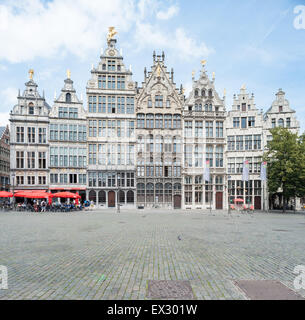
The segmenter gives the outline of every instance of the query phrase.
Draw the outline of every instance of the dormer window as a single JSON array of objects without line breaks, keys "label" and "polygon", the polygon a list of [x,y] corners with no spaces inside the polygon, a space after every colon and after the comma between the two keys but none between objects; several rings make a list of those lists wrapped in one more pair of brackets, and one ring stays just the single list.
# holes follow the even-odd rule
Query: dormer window
[{"label": "dormer window", "polygon": [[30,115],[34,115],[34,107],[33,103],[30,103],[29,106],[29,113]]},{"label": "dormer window", "polygon": [[199,93],[199,92],[196,88],[195,93],[195,97],[198,97]]},{"label": "dormer window", "polygon": [[283,112],[283,106],[279,106],[279,112]]},{"label": "dormer window", "polygon": [[72,94],[68,93],[66,95],[66,102],[69,103],[71,102],[71,95]]},{"label": "dormer window", "polygon": [[211,89],[208,91],[209,98],[210,97],[214,96],[213,95],[213,93]]},{"label": "dormer window", "polygon": [[243,103],[242,106],[242,111],[245,112],[246,112],[246,103]]},{"label": "dormer window", "polygon": [[204,97],[205,97],[206,93],[205,94],[205,90],[202,90],[201,92],[201,96]]}]

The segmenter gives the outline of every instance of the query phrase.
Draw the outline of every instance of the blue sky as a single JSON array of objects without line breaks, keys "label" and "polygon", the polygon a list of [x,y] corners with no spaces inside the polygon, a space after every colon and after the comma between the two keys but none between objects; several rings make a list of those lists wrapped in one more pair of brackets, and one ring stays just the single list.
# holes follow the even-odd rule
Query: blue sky
[{"label": "blue sky", "polygon": [[296,6],[305,6],[305,0],[217,0],[165,1],[155,0],[89,0],[54,0],[50,1],[34,0],[0,0],[0,125],[7,123],[8,113],[16,102],[16,96],[19,88],[23,91],[30,67],[35,70],[35,80],[38,84],[40,92],[44,89],[48,103],[52,105],[55,91],[59,94],[66,76],[66,70],[70,69],[78,94],[82,93],[85,101],[85,86],[90,77],[91,64],[98,64],[101,48],[106,46],[107,26],[115,26],[118,31],[118,47],[123,49],[125,65],[132,65],[133,79],[141,85],[144,67],[150,68],[152,64],[152,51],[160,52],[165,51],[167,68],[174,68],[177,87],[182,83],[189,91],[191,87],[191,70],[200,71],[200,60],[207,59],[207,72],[216,74],[216,87],[221,96],[225,87],[227,91],[226,108],[231,109],[233,93],[238,93],[241,85],[245,84],[250,93],[254,92],[257,107],[266,111],[272,103],[279,88],[284,90],[292,108],[296,110],[303,132],[305,130],[305,12],[304,14],[304,28],[295,28],[294,23],[297,17],[301,15],[293,12]]}]

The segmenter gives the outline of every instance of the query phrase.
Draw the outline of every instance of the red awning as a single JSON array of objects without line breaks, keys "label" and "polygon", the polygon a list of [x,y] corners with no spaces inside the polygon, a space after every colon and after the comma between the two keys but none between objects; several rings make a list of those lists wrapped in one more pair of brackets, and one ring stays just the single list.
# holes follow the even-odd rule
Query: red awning
[{"label": "red awning", "polygon": [[5,191],[0,191],[0,198],[8,198],[13,197],[13,193]]},{"label": "red awning", "polygon": [[244,203],[244,201],[245,200],[241,199],[237,198],[239,199],[234,199],[234,202],[237,202]]},{"label": "red awning", "polygon": [[56,198],[67,198],[78,199],[82,198],[76,193],[68,192],[57,192],[59,193],[55,193],[52,195]]}]

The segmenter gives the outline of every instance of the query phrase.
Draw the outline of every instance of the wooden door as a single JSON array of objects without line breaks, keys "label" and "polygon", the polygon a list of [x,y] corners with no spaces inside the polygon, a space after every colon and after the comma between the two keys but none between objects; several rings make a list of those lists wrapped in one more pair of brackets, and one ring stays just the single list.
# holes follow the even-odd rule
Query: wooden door
[{"label": "wooden door", "polygon": [[218,210],[222,210],[223,208],[223,193],[221,192],[217,192],[216,195],[216,209]]},{"label": "wooden door", "polygon": [[261,210],[261,196],[255,196],[254,202],[254,206],[255,210]]},{"label": "wooden door", "polygon": [[181,209],[181,195],[174,195],[174,209]]},{"label": "wooden door", "polygon": [[115,192],[113,191],[109,191],[108,194],[108,207],[110,208],[114,208],[115,206]]}]

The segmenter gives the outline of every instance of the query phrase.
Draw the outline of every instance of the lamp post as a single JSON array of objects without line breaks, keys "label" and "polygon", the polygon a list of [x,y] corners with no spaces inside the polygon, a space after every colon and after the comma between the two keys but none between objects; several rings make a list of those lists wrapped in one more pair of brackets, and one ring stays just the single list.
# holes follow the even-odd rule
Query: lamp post
[{"label": "lamp post", "polygon": [[12,187],[13,199],[12,203],[14,208],[15,202],[14,187],[15,183],[14,184],[15,177],[15,173],[13,173],[11,174],[12,180]]}]

